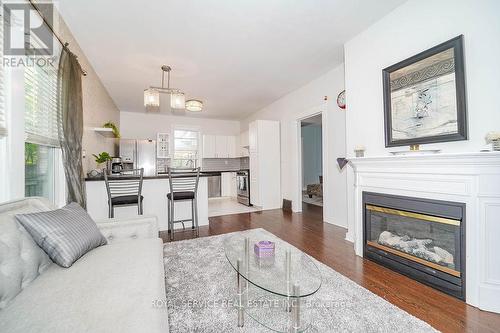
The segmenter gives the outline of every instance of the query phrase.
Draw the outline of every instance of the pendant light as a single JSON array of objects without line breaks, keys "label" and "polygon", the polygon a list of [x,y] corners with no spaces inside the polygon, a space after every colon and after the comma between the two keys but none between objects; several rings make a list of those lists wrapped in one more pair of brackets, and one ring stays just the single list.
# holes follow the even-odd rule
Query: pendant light
[{"label": "pendant light", "polygon": [[[161,87],[154,87],[152,86],[144,90],[144,105],[147,112],[159,112],[160,108],[160,93],[166,94],[170,94],[170,105],[171,109],[186,109],[193,112],[198,112],[202,110],[203,104],[200,100],[191,99],[186,102],[185,94],[178,89],[170,88],[170,77],[171,67],[164,65],[161,67],[162,73],[162,82]],[[165,73],[167,73],[167,86],[165,89],[164,85]]]},{"label": "pendant light", "polygon": [[144,90],[144,105],[147,111],[150,112],[158,112],[159,110],[160,104],[159,97],[160,99],[159,93],[157,90],[150,88]]},{"label": "pendant light", "polygon": [[185,97],[184,93],[180,92],[172,92],[171,95],[170,104],[171,108],[176,109],[184,109],[185,107]]}]

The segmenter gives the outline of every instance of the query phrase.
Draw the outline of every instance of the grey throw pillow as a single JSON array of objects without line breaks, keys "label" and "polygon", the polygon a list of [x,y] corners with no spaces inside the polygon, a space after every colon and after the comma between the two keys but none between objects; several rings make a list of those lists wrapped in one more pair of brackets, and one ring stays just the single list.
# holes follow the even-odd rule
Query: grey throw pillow
[{"label": "grey throw pillow", "polygon": [[69,267],[77,260],[86,253],[99,246],[107,244],[106,240],[97,227],[96,223],[92,219],[82,207],[76,203],[72,203],[60,209],[44,212],[16,215],[16,219],[20,222],[29,233],[37,244],[42,248],[55,263],[63,267]]}]

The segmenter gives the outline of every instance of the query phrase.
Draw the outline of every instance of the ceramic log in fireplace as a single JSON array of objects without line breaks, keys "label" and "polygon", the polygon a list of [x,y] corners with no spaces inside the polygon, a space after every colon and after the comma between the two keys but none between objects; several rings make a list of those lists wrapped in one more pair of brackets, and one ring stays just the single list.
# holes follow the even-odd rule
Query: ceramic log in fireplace
[{"label": "ceramic log in fireplace", "polygon": [[424,199],[367,192],[363,192],[364,226],[364,256],[385,266],[460,299],[465,299],[465,204],[452,202]]}]

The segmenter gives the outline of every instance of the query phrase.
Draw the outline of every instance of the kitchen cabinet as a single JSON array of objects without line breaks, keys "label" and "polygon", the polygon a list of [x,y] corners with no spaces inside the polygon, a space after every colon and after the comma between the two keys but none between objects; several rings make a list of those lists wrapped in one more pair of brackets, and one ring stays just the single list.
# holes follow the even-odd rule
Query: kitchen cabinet
[{"label": "kitchen cabinet", "polygon": [[221,196],[224,197],[236,197],[236,172],[222,172],[221,175]]},{"label": "kitchen cabinet", "polygon": [[258,126],[257,121],[255,121],[251,123],[250,122],[249,127],[248,141],[249,143],[249,151],[250,153],[255,152],[257,152],[258,138],[257,139],[258,133]]},{"label": "kitchen cabinet", "polygon": [[250,164],[250,175],[249,179],[250,187],[250,202],[252,205],[261,207],[262,205],[261,198],[260,194],[261,188],[259,184],[259,169],[260,171],[258,153],[252,151],[249,158]]},{"label": "kitchen cabinet", "polygon": [[239,157],[236,151],[236,136],[227,136],[227,149],[228,157],[231,158]]},{"label": "kitchen cabinet", "polygon": [[228,158],[229,156],[228,143],[227,136],[223,136],[217,135],[216,138],[216,157],[219,158]]},{"label": "kitchen cabinet", "polygon": [[249,124],[250,168],[250,200],[253,205],[261,207],[263,209],[277,209],[281,207],[281,177],[280,173],[281,169],[280,152],[280,124],[278,121],[258,120]]},{"label": "kitchen cabinet", "polygon": [[208,135],[203,135],[203,158],[232,158],[236,157],[236,136]]},{"label": "kitchen cabinet", "polygon": [[248,157],[249,155],[249,131],[245,131],[240,134],[240,143],[239,152],[240,150],[239,156],[242,157]]},{"label": "kitchen cabinet", "polygon": [[203,135],[203,158],[216,158],[216,136],[212,135]]}]

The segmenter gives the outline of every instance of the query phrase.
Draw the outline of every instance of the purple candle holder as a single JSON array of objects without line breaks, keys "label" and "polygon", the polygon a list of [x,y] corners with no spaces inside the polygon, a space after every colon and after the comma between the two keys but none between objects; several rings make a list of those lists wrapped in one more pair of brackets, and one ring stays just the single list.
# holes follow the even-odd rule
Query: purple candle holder
[{"label": "purple candle holder", "polygon": [[260,241],[257,243],[255,243],[254,248],[254,252],[256,256],[260,258],[273,257],[275,253],[275,243],[270,241]]}]

